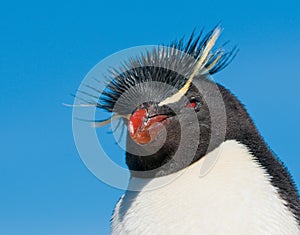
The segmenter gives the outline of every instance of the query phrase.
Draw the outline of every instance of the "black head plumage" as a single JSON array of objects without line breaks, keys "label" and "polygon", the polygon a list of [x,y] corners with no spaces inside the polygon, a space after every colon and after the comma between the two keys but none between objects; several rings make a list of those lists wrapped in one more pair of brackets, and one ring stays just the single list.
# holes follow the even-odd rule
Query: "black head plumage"
[{"label": "black head plumage", "polygon": [[[193,32],[186,43],[184,38],[173,42],[167,47],[159,46],[151,51],[149,51],[139,57],[134,58],[124,63],[121,69],[112,69],[111,74],[112,78],[108,83],[99,100],[98,107],[122,116],[130,114],[133,111],[135,104],[134,100],[139,101],[141,96],[145,100],[150,100],[154,98],[161,101],[169,97],[184,86],[193,72],[199,60],[203,60],[203,56],[205,50],[219,28],[217,27],[202,37],[203,32],[197,35]],[[204,74],[214,74],[225,68],[233,59],[237,53],[237,49],[233,48],[230,52],[224,52],[223,46],[212,53],[211,49],[209,53],[202,63],[204,68],[196,75],[199,77]],[[155,89],[149,89],[144,86],[148,82],[155,82],[168,85],[162,87],[158,85]],[[122,95],[123,97],[118,104],[118,101]],[[127,104],[133,104],[132,106]]]}]

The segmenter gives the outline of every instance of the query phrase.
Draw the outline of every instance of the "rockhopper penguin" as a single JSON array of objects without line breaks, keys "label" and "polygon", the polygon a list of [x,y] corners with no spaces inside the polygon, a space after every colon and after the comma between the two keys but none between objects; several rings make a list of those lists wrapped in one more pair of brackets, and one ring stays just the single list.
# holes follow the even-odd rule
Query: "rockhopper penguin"
[{"label": "rockhopper penguin", "polygon": [[[99,101],[99,107],[112,113],[112,118],[94,123],[98,125],[106,124],[118,116],[128,128],[127,139],[126,162],[131,173],[129,188],[133,186],[139,189],[134,191],[129,190],[121,197],[114,210],[111,223],[111,234],[118,234],[241,234],[300,235],[300,211],[299,196],[294,183],[288,171],[269,148],[255,126],[241,102],[228,90],[208,77],[219,71],[228,65],[236,54],[236,50],[225,53],[222,48],[214,50],[214,46],[221,30],[217,27],[203,37],[193,34],[187,42],[183,40],[174,42],[168,47],[160,47],[156,49],[124,63],[124,69],[121,74],[117,69],[112,73],[113,77]],[[150,190],[146,188],[149,184],[158,186]],[[163,185],[164,179],[168,182]]]}]

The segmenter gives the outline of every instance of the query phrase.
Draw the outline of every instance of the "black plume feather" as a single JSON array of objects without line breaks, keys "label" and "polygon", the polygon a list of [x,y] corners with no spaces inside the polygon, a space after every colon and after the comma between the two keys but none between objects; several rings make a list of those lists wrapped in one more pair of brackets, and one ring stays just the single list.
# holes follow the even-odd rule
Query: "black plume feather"
[{"label": "black plume feather", "polygon": [[[184,43],[184,38],[173,42],[167,47],[159,46],[152,51],[130,60],[126,62],[120,70],[114,68],[111,72],[112,79],[107,85],[100,98],[98,107],[121,115],[128,115],[133,111],[134,107],[128,106],[128,103],[134,103],[133,100],[139,101],[139,96],[151,99],[154,95],[162,100],[168,97],[173,91],[168,90],[161,88],[159,92],[154,93],[150,90],[144,89],[144,93],[142,92],[143,88],[135,89],[138,84],[150,82],[160,82],[171,86],[178,90],[184,85],[189,77],[192,73],[195,65],[201,56],[205,48],[216,29],[209,31],[201,40],[203,30],[196,36],[194,30],[186,43]],[[223,46],[210,55],[204,65],[207,74],[214,74],[225,68],[233,59],[237,53],[237,49],[233,48],[230,52],[224,53]],[[120,97],[127,92],[128,93],[119,107],[115,107]]]}]

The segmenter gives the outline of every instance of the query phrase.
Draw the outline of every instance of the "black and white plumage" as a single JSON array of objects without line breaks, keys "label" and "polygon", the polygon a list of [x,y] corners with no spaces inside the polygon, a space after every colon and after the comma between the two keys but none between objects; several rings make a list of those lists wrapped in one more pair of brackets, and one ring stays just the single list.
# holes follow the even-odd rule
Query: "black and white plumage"
[{"label": "black and white plumage", "polygon": [[[184,46],[183,40],[172,44],[168,49],[164,47],[132,60],[124,65],[126,71],[119,75],[118,70],[113,71],[113,77],[99,101],[98,107],[107,110],[117,117],[122,117],[125,124],[129,126],[127,142],[126,162],[132,174],[130,185],[135,183],[143,178],[140,192],[127,191],[117,204],[112,219],[112,234],[284,234],[296,235],[300,233],[300,211],[299,196],[294,183],[286,168],[276,157],[262,138],[241,102],[227,89],[209,79],[208,75],[218,72],[230,63],[237,50],[226,53],[221,49],[211,52],[220,30],[216,27],[201,40],[193,35]],[[224,138],[218,138],[218,133],[213,136],[211,111],[207,102],[206,96],[214,102],[216,94],[213,87],[217,87],[224,103],[226,113],[225,134]],[[200,168],[204,161],[218,151],[219,157],[214,166],[205,176],[199,177]],[[150,191],[144,190],[144,186],[177,174],[181,175],[166,186]],[[195,113],[197,118],[197,123],[190,121]],[[221,105],[217,102],[212,105],[217,109]],[[191,146],[196,147],[195,152],[190,153]],[[177,148],[183,142],[183,151]],[[165,66],[149,66],[151,63]],[[160,86],[161,82],[171,86]],[[109,123],[109,119],[98,124]],[[200,93],[199,87],[204,88]],[[203,95],[203,90],[208,93]]]}]

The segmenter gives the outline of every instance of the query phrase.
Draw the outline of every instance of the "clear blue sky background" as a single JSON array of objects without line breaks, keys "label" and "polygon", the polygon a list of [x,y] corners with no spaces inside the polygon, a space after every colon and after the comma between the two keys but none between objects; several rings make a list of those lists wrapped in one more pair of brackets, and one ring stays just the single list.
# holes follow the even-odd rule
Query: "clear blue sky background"
[{"label": "clear blue sky background", "polygon": [[64,102],[72,103],[73,99],[69,94],[74,92],[87,72],[99,61],[109,55],[122,49],[138,45],[164,43],[188,34],[196,27],[200,29],[205,26],[208,30],[221,20],[224,30],[221,40],[231,39],[231,45],[238,44],[240,51],[234,62],[214,78],[232,90],[245,104],[258,127],[269,144],[276,153],[288,166],[299,188],[300,185],[300,143],[299,139],[300,127],[300,107],[299,103],[300,79],[299,67],[300,63],[300,4],[298,0],[276,1],[170,1],[153,1],[144,3],[139,1],[81,1],[30,1],[3,1],[0,8],[0,104],[1,110],[0,121],[0,234],[28,234],[32,235],[49,234],[61,234],[84,235],[105,234],[109,233],[109,221],[114,205],[123,192],[103,184],[89,172],[80,159],[73,141],[71,125],[71,109],[60,105]]}]

